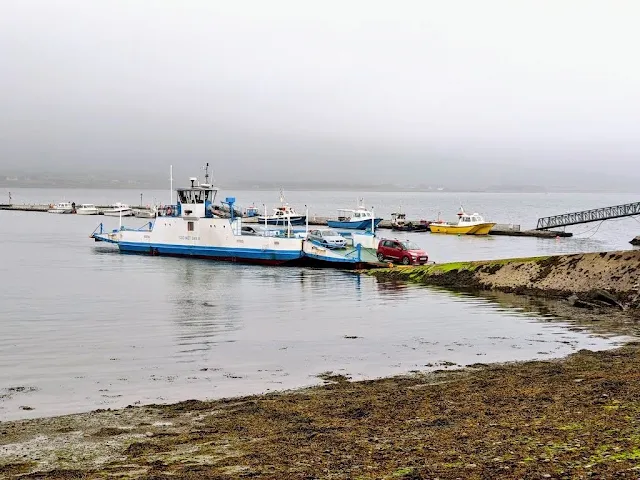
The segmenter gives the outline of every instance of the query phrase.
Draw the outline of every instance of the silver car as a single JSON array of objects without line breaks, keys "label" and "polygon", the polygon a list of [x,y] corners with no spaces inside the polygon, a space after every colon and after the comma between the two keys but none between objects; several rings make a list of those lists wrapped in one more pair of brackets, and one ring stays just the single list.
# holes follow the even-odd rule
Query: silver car
[{"label": "silver car", "polygon": [[346,240],[339,233],[334,230],[330,229],[313,229],[315,230],[310,230],[307,239],[319,244],[327,248],[344,248],[346,245]]}]

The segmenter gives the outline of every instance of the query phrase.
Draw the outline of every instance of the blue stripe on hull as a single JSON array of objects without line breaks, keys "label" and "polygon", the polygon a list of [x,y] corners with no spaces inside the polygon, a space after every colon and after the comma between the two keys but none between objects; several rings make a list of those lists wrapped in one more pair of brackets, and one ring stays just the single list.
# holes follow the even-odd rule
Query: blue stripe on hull
[{"label": "blue stripe on hull", "polygon": [[119,242],[119,247],[121,252],[129,253],[204,258],[218,260],[271,264],[280,264],[299,260],[302,256],[302,252],[298,250],[266,250],[200,246],[180,245],[157,244],[126,242]]},{"label": "blue stripe on hull", "polygon": [[[334,220],[328,220],[327,224],[329,227],[334,228],[348,229],[363,230],[370,229],[372,224],[372,220],[364,220],[356,222],[346,222]],[[377,226],[383,220],[380,218],[376,218],[373,223]]]}]

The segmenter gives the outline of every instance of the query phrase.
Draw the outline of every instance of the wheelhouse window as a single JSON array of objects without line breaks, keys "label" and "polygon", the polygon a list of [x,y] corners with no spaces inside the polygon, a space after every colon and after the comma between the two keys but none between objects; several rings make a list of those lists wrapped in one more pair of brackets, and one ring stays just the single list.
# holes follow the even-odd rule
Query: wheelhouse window
[{"label": "wheelhouse window", "polygon": [[213,202],[213,190],[193,190],[178,190],[178,196],[179,202],[185,204],[204,204],[206,201]]},{"label": "wheelhouse window", "polygon": [[188,222],[187,223],[187,230],[190,232],[194,231],[194,222],[190,221]]}]

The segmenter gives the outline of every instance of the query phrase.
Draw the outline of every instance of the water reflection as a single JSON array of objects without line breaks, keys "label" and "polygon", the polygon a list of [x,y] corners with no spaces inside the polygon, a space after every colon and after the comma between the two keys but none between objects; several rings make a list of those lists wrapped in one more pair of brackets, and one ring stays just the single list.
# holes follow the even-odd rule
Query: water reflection
[{"label": "water reflection", "polygon": [[376,286],[378,291],[383,297],[396,298],[401,297],[405,295],[407,290],[411,285],[407,282],[390,279],[381,279],[376,276]]},{"label": "water reflection", "polygon": [[176,341],[181,353],[191,353],[208,350],[222,339],[225,334],[242,328],[240,310],[241,303],[232,288],[234,277],[231,270],[211,268],[211,262],[197,261],[172,262],[172,270],[173,285],[169,285],[167,289],[170,293],[170,301],[173,306],[173,317],[178,329],[176,333]]}]

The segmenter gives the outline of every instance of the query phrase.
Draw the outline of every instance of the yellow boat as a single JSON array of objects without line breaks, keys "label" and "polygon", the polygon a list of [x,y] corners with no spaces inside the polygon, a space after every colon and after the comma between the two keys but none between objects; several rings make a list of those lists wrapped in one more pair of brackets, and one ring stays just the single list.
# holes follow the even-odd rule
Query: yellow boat
[{"label": "yellow boat", "polygon": [[458,214],[459,219],[457,224],[452,224],[444,222],[434,222],[429,225],[429,229],[433,233],[455,234],[462,235],[487,235],[495,223],[485,221],[483,217],[476,213],[470,215],[466,214],[462,209]]}]

